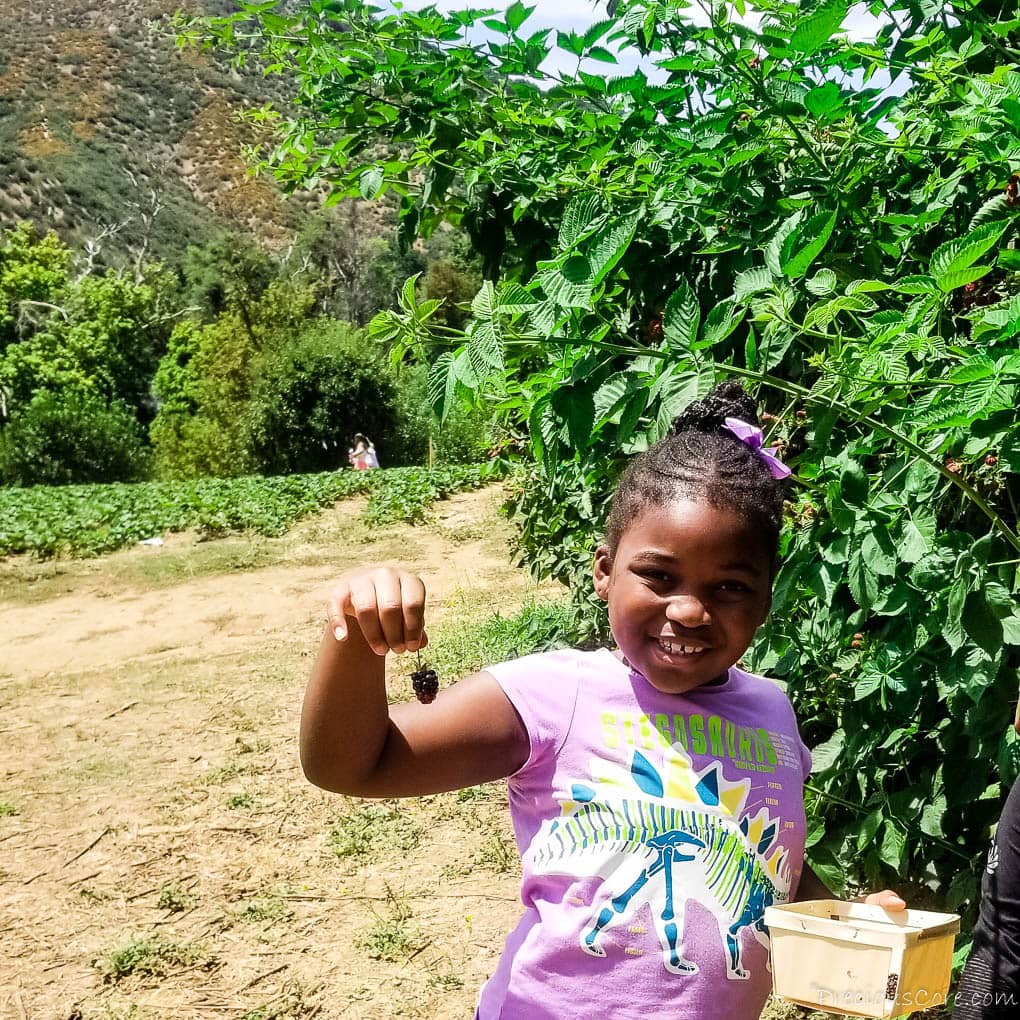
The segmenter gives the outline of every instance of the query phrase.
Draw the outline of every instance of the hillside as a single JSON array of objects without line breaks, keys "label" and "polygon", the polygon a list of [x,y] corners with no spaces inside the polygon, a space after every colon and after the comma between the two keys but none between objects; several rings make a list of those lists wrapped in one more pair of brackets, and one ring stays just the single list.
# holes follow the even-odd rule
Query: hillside
[{"label": "hillside", "polygon": [[242,149],[255,140],[254,128],[237,120],[238,112],[281,98],[279,82],[266,81],[255,69],[240,72],[194,49],[177,50],[166,20],[179,7],[218,13],[230,6],[223,0],[13,0],[0,4],[0,228],[24,218],[56,231],[73,247],[84,250],[90,241],[100,246],[99,261],[115,263],[154,255],[172,260],[190,244],[201,244],[219,231],[251,233],[272,250],[285,248],[319,201],[313,195],[284,198],[272,181],[247,176]]}]

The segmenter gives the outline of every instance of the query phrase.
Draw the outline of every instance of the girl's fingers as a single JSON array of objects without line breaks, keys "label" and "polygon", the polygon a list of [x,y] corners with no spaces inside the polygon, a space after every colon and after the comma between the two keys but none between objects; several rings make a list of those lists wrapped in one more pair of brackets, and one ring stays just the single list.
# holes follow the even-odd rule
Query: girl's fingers
[{"label": "girl's fingers", "polygon": [[426,646],[427,640],[424,630],[424,614],[426,594],[424,585],[419,577],[409,574],[400,574],[400,581],[404,642],[407,651],[416,651]]},{"label": "girl's fingers", "polygon": [[387,580],[367,575],[351,578],[351,605],[364,639],[377,655],[384,656],[391,648],[382,618],[386,612],[387,588]]},{"label": "girl's fingers", "polygon": [[329,627],[337,641],[344,641],[347,636],[347,616],[351,609],[350,601],[351,595],[350,588],[346,581],[341,580],[336,586],[327,601],[326,614]]},{"label": "girl's fingers", "polygon": [[407,650],[407,641],[404,628],[404,611],[401,575],[393,571],[388,570],[375,575],[375,594],[378,610],[378,618],[386,648],[400,654]]},{"label": "girl's fingers", "polygon": [[424,648],[428,642],[424,629],[425,586],[417,576],[387,568],[378,568],[346,575],[339,581],[328,599],[326,613],[330,629],[337,641],[346,641],[352,618],[356,622],[365,640],[376,654],[383,655],[390,651],[400,653]]}]

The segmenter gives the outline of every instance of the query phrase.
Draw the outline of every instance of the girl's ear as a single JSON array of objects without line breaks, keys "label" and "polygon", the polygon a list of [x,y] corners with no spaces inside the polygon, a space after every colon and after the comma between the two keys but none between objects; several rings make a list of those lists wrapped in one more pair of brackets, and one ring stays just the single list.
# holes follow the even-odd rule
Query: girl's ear
[{"label": "girl's ear", "polygon": [[594,559],[593,569],[594,589],[599,598],[604,601],[608,600],[612,562],[612,557],[609,549],[606,545],[602,544],[597,547]]}]

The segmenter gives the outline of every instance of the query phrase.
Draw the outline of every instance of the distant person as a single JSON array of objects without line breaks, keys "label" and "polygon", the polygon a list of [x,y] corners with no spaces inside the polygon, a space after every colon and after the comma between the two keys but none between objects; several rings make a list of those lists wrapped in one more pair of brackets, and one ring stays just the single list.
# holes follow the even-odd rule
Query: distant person
[{"label": "distant person", "polygon": [[1020,1015],[1020,778],[1009,794],[990,849],[982,878],[980,909],[971,950],[958,988],[953,1020],[1016,1020]]},{"label": "distant person", "polygon": [[348,451],[349,461],[355,470],[364,470],[379,468],[380,464],[373,444],[364,434],[356,433],[354,439],[354,446]]},{"label": "distant person", "polygon": [[[803,789],[811,758],[799,735],[792,706],[777,685],[736,666],[770,610],[788,470],[764,444],[754,403],[736,382],[726,382],[686,409],[666,438],[638,457],[625,472],[613,497],[605,539],[594,553],[594,592],[606,602],[617,649],[547,651],[489,667],[440,693],[434,670],[420,668],[412,678],[419,703],[387,704],[385,657],[426,647],[424,583],[410,571],[371,566],[342,575],[328,600],[326,629],[303,703],[300,756],[307,778],[327,790],[371,798],[429,795],[508,777],[511,818],[523,860],[523,917],[479,1000],[475,1020],[563,1020],[576,1017],[756,1020],[771,989],[763,917],[768,905],[828,892],[803,861],[806,830]],[[893,910],[906,904],[887,890],[867,900]]]}]

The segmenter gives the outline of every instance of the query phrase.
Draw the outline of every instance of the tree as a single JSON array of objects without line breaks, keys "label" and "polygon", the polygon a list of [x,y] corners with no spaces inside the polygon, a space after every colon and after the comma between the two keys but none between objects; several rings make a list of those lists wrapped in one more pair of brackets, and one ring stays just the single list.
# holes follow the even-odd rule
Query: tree
[{"label": "tree", "polygon": [[11,421],[0,433],[0,483],[19,486],[134,481],[144,477],[149,467],[149,452],[144,443],[142,430],[132,410],[121,402],[110,402],[93,391],[70,388],[61,393],[41,389],[26,407],[20,408]]},{"label": "tree", "polygon": [[137,284],[111,269],[102,277],[85,277],[54,295],[61,303],[59,308],[50,308],[42,322],[22,340],[9,346],[0,362],[0,376],[15,402],[28,403],[38,391],[69,387],[94,390],[108,400],[119,400],[138,411],[149,398],[150,380],[166,345],[169,322],[159,313],[159,282]]},{"label": "tree", "polygon": [[0,356],[36,321],[54,311],[53,304],[55,297],[66,285],[71,252],[52,231],[40,238],[30,223],[23,221],[5,235],[0,246]]},{"label": "tree", "polygon": [[[394,439],[396,384],[382,351],[365,343],[364,333],[344,323],[317,319],[260,359],[249,411],[251,446],[260,471],[269,474],[306,473],[347,467],[347,451],[357,431],[370,435],[389,467],[404,462],[401,449],[394,449],[389,440]],[[418,458],[424,452],[418,443]]]},{"label": "tree", "polygon": [[[297,12],[256,3],[204,24],[211,38],[258,50],[296,85],[297,111],[281,118],[277,149],[262,163],[289,186],[327,179],[337,196],[399,194],[404,236],[427,235],[444,219],[469,229],[486,275],[463,331],[438,321],[439,303],[405,288],[399,308],[376,319],[374,336],[433,365],[430,390],[438,410],[483,393],[529,435],[532,459],[514,507],[522,555],[536,572],[581,583],[599,512],[624,457],[660,437],[677,410],[721,375],[739,375],[755,389],[799,477],[772,623],[753,652],[753,664],[788,681],[816,760],[808,855],[830,884],[887,882],[889,871],[935,889],[950,907],[974,901],[979,858],[1001,794],[1018,770],[1012,715],[1020,638],[1017,513],[1020,465],[1016,210],[1017,22],[986,5],[943,7],[892,0],[874,42],[856,42],[841,30],[849,4],[762,0],[751,23],[742,4],[690,6],[673,0],[622,0],[591,30],[556,34],[555,44],[578,61],[576,74],[542,75],[552,33],[526,29],[531,9],[516,1],[504,13],[419,11],[385,14],[357,0],[315,0]],[[869,84],[878,72],[904,77],[905,95],[885,95]],[[623,50],[640,53],[645,64],[629,74],[613,72]],[[944,766],[956,759],[973,763],[963,775]],[[497,38],[478,44],[480,24]]]}]

